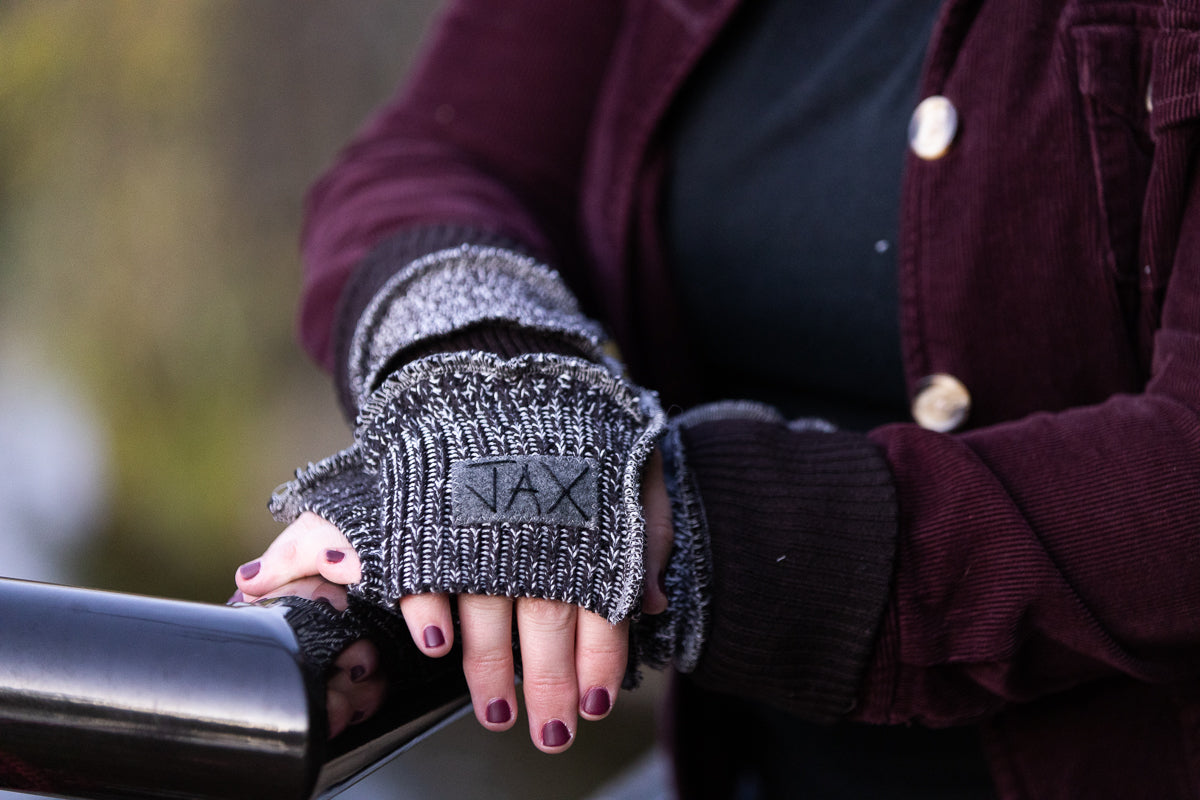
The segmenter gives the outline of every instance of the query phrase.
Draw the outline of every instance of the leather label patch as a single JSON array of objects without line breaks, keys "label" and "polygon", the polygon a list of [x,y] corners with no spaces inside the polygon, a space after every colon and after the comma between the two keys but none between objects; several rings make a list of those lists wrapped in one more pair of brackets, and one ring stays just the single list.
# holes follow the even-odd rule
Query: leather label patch
[{"label": "leather label patch", "polygon": [[451,516],[455,525],[503,522],[529,522],[578,527],[595,526],[599,505],[597,475],[598,465],[595,459],[563,456],[511,456],[468,460],[452,464],[450,472]]}]

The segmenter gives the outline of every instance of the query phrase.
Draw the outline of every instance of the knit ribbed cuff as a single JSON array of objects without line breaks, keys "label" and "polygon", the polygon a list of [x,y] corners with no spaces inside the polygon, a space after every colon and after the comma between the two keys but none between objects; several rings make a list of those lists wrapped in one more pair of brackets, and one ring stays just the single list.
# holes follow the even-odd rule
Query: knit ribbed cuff
[{"label": "knit ribbed cuff", "polygon": [[863,436],[764,419],[723,419],[715,415],[681,431],[682,442],[702,500],[710,534],[713,567],[709,635],[693,678],[700,687],[766,701],[813,721],[832,722],[853,709],[889,592],[897,527],[897,510],[890,472],[878,449]]},{"label": "knit ribbed cuff", "polygon": [[432,253],[467,244],[482,247],[496,247],[529,256],[521,245],[504,235],[470,226],[447,224],[424,226],[403,230],[383,240],[371,250],[355,269],[339,298],[333,329],[334,370],[339,402],[348,419],[353,420],[358,410],[357,401],[358,391],[351,389],[348,373],[351,344],[364,312],[387,282],[406,265]]},{"label": "knit ribbed cuff", "polygon": [[573,296],[553,270],[511,250],[464,244],[426,255],[402,267],[377,293],[362,314],[349,347],[346,379],[358,405],[378,386],[396,354],[433,339],[482,324],[551,334],[574,345],[591,360],[604,361],[604,335],[600,327],[582,314]]},{"label": "knit ribbed cuff", "polygon": [[364,570],[362,589],[367,596],[391,602],[406,594],[438,592],[540,597],[572,603],[618,622],[636,608],[642,592],[644,532],[639,496],[644,465],[664,425],[655,395],[632,386],[606,368],[580,359],[535,354],[510,360],[475,352],[431,356],[409,364],[392,374],[362,407],[356,433],[367,469],[378,472],[382,491],[381,538],[377,552],[360,556],[379,557],[382,570]]},{"label": "knit ribbed cuff", "polygon": [[[689,673],[696,667],[707,633],[711,570],[711,555],[708,530],[703,507],[681,443],[679,426],[672,422],[660,443],[663,456],[664,479],[672,510],[673,544],[663,580],[668,603],[666,610],[660,614],[640,616],[631,631],[631,660],[636,665],[659,669],[673,666],[678,672]],[[635,674],[628,682],[637,683]]]}]

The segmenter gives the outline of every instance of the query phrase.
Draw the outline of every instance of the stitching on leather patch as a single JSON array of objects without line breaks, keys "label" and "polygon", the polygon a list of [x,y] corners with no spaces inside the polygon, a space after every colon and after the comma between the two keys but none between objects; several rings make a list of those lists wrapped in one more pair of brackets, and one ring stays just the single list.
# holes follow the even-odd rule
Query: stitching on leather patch
[{"label": "stitching on leather patch", "polygon": [[549,524],[574,527],[594,527],[599,509],[597,473],[600,465],[592,458],[532,455],[471,459],[452,464],[450,471],[451,517],[454,525],[506,522]]}]

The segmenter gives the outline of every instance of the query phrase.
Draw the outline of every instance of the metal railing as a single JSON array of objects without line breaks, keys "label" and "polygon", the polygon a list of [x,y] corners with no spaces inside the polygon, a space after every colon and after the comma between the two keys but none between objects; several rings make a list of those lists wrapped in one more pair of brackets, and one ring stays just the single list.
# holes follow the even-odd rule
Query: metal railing
[{"label": "metal railing", "polygon": [[308,800],[337,794],[469,707],[460,667],[449,658],[432,670],[415,649],[392,655],[398,666],[387,703],[374,717],[332,740],[326,740],[325,687],[307,671],[282,607],[230,607],[0,579],[0,788],[51,796],[102,800],[168,798],[183,800]]}]

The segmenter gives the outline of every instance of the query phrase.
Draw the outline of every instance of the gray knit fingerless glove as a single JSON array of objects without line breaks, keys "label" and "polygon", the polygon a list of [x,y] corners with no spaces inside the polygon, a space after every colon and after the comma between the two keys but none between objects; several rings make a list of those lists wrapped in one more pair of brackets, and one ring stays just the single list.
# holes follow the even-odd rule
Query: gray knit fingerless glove
[{"label": "gray knit fingerless glove", "polygon": [[[668,607],[662,614],[643,615],[631,629],[631,663],[657,669],[673,666],[678,672],[691,672],[698,661],[706,638],[711,581],[711,557],[707,524],[703,507],[680,440],[679,427],[673,421],[660,443],[666,487],[671,502],[673,533],[673,545],[663,578],[664,589],[668,599]],[[636,683],[637,676],[627,675],[626,684]]]},{"label": "gray knit fingerless glove", "polygon": [[366,469],[378,472],[382,503],[378,536],[351,540],[365,561],[379,561],[381,570],[364,570],[361,591],[387,604],[408,593],[441,592],[548,598],[575,604],[617,623],[639,607],[643,578],[644,525],[639,500],[644,465],[663,428],[663,414],[654,395],[631,385],[605,367],[570,357],[532,355],[506,360],[481,352],[431,356],[408,365],[389,377],[361,409],[356,435]]},{"label": "gray knit fingerless glove", "polygon": [[[284,523],[308,509],[339,525],[363,561],[363,579],[351,591],[389,608],[404,594],[438,591],[552,598],[579,605],[616,622],[638,612],[643,583],[644,527],[639,501],[645,461],[665,426],[655,395],[628,384],[608,354],[602,330],[583,315],[556,272],[510,250],[466,245],[431,253],[399,268],[362,314],[349,351],[348,383],[359,409],[355,446],[300,472],[272,498],[272,512]],[[690,670],[698,660],[706,629],[710,557],[703,511],[676,434],[662,443],[676,541],[665,576],[670,609],[664,614],[637,618],[631,629],[630,684],[639,664]],[[541,354],[509,359],[474,351],[430,356],[412,362],[385,378],[396,362],[444,336],[479,324],[554,335],[586,358]]]}]

